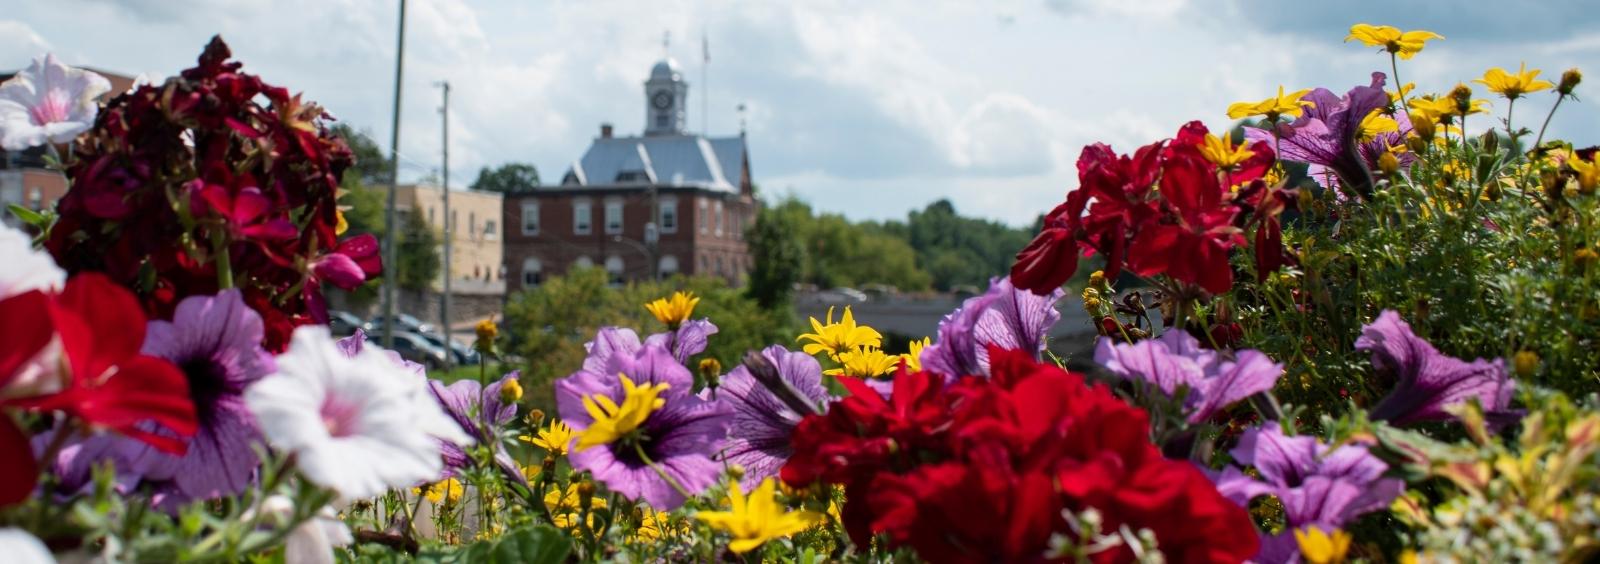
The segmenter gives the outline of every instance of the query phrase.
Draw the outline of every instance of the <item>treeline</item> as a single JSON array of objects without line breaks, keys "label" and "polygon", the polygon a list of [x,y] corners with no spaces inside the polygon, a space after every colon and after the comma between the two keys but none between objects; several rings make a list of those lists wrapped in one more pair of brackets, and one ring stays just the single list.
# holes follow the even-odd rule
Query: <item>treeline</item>
[{"label": "treeline", "polygon": [[[769,203],[762,211],[750,240],[761,271],[763,259],[781,263],[798,259],[798,268],[792,280],[825,288],[887,284],[903,291],[946,290],[963,286],[986,287],[990,277],[1007,273],[1015,253],[1028,243],[1034,230],[1014,228],[995,221],[960,216],[951,202],[942,199],[909,214],[906,220],[853,222],[836,213],[817,213],[805,202],[792,197]],[[798,248],[798,257],[772,255],[795,253],[789,242],[767,240],[772,237],[792,237]],[[777,224],[779,229],[765,229]]]}]

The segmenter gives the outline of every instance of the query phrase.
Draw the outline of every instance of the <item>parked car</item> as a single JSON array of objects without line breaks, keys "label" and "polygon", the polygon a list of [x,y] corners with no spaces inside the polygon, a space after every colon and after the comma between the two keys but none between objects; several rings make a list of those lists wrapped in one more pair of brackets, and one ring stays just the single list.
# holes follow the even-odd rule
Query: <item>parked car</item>
[{"label": "parked car", "polygon": [[453,363],[457,365],[470,365],[479,363],[479,353],[471,347],[455,340],[436,333],[418,333],[425,339],[434,346],[451,351]]},{"label": "parked car", "polygon": [[848,304],[857,304],[867,302],[869,298],[866,294],[853,288],[842,287],[827,290],[817,293],[815,296],[817,302],[830,305],[837,304],[847,305]]},{"label": "parked car", "polygon": [[348,312],[342,311],[329,311],[329,325],[331,333],[336,336],[348,336],[353,334],[358,328],[364,328],[365,324],[360,318]]},{"label": "parked car", "polygon": [[[436,329],[432,324],[426,323],[408,314],[401,313],[395,315],[396,322],[394,327],[398,330],[419,333],[433,333]],[[385,324],[385,319],[381,315],[373,318],[365,324],[365,329],[369,334],[380,335]]]},{"label": "parked car", "polygon": [[399,354],[403,359],[418,363],[430,370],[442,369],[448,363],[445,350],[430,343],[426,338],[419,334],[406,331],[398,331],[394,333],[393,351]]}]

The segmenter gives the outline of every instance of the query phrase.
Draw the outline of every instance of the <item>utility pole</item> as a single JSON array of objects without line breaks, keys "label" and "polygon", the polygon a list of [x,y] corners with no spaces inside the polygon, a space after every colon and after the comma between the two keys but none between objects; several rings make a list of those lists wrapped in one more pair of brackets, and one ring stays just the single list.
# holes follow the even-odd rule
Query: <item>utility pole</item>
[{"label": "utility pole", "polygon": [[392,350],[394,340],[396,279],[395,272],[398,265],[397,222],[396,216],[398,172],[398,148],[400,135],[401,96],[402,90],[406,0],[399,0],[399,18],[392,120],[390,163],[391,167],[387,199],[385,235],[386,255],[384,261],[387,271],[384,277],[383,324],[382,346]]},{"label": "utility pole", "polygon": [[451,341],[450,317],[449,313],[451,300],[453,225],[450,204],[448,132],[449,128],[449,105],[450,83],[442,80],[439,84],[443,93],[443,102],[440,111],[442,118],[442,194],[445,223],[443,242],[443,291],[441,295],[441,328],[447,350],[445,365],[448,369],[453,359],[453,353],[449,348]]},{"label": "utility pole", "polygon": [[702,135],[709,137],[710,133],[709,126],[709,65],[710,61],[709,48],[709,41],[707,32],[702,29],[702,51],[703,55],[702,68]]}]

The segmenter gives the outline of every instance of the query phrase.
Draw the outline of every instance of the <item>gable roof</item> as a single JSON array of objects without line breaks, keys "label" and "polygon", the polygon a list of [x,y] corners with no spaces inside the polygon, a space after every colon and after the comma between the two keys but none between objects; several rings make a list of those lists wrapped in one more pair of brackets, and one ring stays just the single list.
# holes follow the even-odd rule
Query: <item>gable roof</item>
[{"label": "gable roof", "polygon": [[698,135],[667,135],[657,136],[596,138],[585,154],[564,174],[560,187],[565,188],[592,186],[644,185],[654,183],[659,185],[694,187],[731,192],[739,192],[745,158],[745,144],[741,137],[710,138]]}]

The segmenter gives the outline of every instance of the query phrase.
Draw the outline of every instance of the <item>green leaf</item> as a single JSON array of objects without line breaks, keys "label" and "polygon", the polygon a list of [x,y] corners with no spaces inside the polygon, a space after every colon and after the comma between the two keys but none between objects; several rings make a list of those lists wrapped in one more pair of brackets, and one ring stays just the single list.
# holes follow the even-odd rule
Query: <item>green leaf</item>
[{"label": "green leaf", "polygon": [[444,563],[535,564],[559,564],[565,561],[572,548],[570,539],[563,533],[549,526],[535,526],[514,530],[496,539],[477,542],[453,553],[440,556],[438,562]]},{"label": "green leaf", "polygon": [[15,203],[7,205],[8,211],[17,217],[23,222],[31,226],[39,227],[46,219],[44,215]]}]

